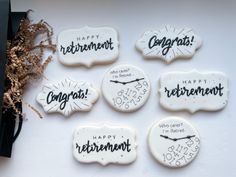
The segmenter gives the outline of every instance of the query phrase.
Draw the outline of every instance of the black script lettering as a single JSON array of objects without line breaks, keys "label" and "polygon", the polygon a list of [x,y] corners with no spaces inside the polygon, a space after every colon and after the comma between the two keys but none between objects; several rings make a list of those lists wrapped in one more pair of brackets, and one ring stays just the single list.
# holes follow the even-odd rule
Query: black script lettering
[{"label": "black script lettering", "polygon": [[84,53],[82,52],[93,50],[95,51],[103,49],[109,50],[113,50],[114,49],[112,40],[110,37],[109,40],[107,40],[101,43],[97,42],[99,43],[90,42],[89,44],[85,44],[81,45],[80,43],[74,44],[73,40],[69,46],[62,46],[61,44],[60,48],[60,52],[62,52],[64,56],[65,55],[69,53],[74,54],[79,52]]},{"label": "black script lettering", "polygon": [[198,95],[202,96],[209,95],[215,95],[223,96],[223,90],[224,88],[220,82],[219,85],[211,88],[203,88],[200,86],[199,86],[195,88],[186,88],[185,86],[180,88],[179,84],[177,84],[176,88],[169,90],[169,89],[165,87],[165,91],[164,92],[166,93],[167,97],[177,97],[184,96],[184,95],[188,97],[191,96]]},{"label": "black script lettering", "polygon": [[160,39],[155,35],[151,37],[148,43],[148,45],[149,49],[153,49],[152,48],[157,46],[161,46],[162,50],[162,55],[166,55],[169,51],[170,48],[176,43],[177,46],[189,46],[191,44],[190,39],[190,37],[186,36],[182,38],[177,37],[174,39],[164,37],[161,39]]},{"label": "black script lettering", "polygon": [[113,144],[109,142],[105,143],[107,144],[102,144],[98,145],[95,143],[90,143],[89,139],[86,144],[80,146],[77,142],[76,145],[76,149],[78,149],[78,153],[86,152],[87,153],[95,152],[99,153],[97,152],[108,151],[113,152],[121,150],[121,151],[125,151],[130,152],[131,150],[130,146],[132,145],[130,143],[128,138],[127,140],[119,144],[115,143]]},{"label": "black script lettering", "polygon": [[85,91],[81,89],[77,90],[79,91],[72,91],[68,94],[69,93],[65,93],[59,92],[58,94],[54,94],[54,92],[52,91],[49,92],[46,99],[47,104],[50,104],[55,101],[60,103],[59,109],[60,108],[62,111],[65,107],[67,102],[71,99],[82,99],[87,98],[88,90],[87,88]]}]

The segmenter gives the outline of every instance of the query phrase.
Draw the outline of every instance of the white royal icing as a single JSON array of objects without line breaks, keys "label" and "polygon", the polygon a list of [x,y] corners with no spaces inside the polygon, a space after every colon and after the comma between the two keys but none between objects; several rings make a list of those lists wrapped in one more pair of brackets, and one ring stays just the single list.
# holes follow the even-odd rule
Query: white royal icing
[{"label": "white royal icing", "polygon": [[90,68],[93,64],[102,64],[114,62],[118,58],[119,52],[119,47],[118,34],[115,29],[108,27],[102,27],[94,28],[86,26],[79,29],[71,29],[63,31],[58,35],[58,41],[57,48],[59,59],[63,64],[68,65],[83,65]]},{"label": "white royal icing", "polygon": [[103,165],[106,165],[110,163],[127,164],[132,162],[136,160],[137,153],[136,150],[137,146],[136,141],[136,137],[135,133],[133,129],[121,126],[114,126],[103,124],[104,125],[90,126],[78,126],[74,133],[73,146],[73,154],[76,160],[80,162],[87,163],[97,162]]},{"label": "white royal icing", "polygon": [[177,58],[188,58],[192,57],[197,49],[201,46],[202,42],[201,38],[194,34],[193,30],[189,28],[181,28],[179,29],[169,25],[167,25],[163,28],[158,30],[154,30],[146,31],[142,36],[136,43],[136,46],[138,50],[140,50],[145,58],[158,58],[162,59],[168,63]]},{"label": "white royal icing", "polygon": [[187,110],[193,113],[199,110],[215,111],[223,108],[226,106],[228,98],[228,80],[225,74],[218,72],[204,72],[202,73],[195,70],[188,72],[171,72],[162,74],[160,78],[160,90],[159,88],[160,96],[160,104],[164,107],[168,109],[177,111],[178,110]]},{"label": "white royal icing", "polygon": [[150,93],[151,87],[150,81],[149,80],[145,73],[140,69],[134,66],[128,65],[119,65],[110,69],[105,75],[102,84],[102,92],[104,97],[109,104],[110,105],[117,110],[123,112],[129,112],[134,111],[138,109],[144,105],[148,98]]},{"label": "white royal icing", "polygon": [[42,105],[44,109],[45,112],[49,113],[58,112],[66,116],[70,116],[73,112],[78,111],[88,111],[92,109],[93,103],[95,103],[99,96],[99,94],[97,90],[93,88],[91,84],[90,83],[81,81],[81,82],[72,81],[71,79],[64,79],[64,80],[52,83],[49,83],[43,86],[42,90],[38,95],[36,99],[38,103]]},{"label": "white royal icing", "polygon": [[148,138],[148,142],[150,150],[155,159],[162,164],[166,166],[175,168],[182,167],[188,164],[193,160],[194,160],[198,153],[200,148],[200,138],[197,131],[195,129],[190,123],[183,119],[178,117],[169,117],[161,120],[157,123],[153,125],[149,132]]}]

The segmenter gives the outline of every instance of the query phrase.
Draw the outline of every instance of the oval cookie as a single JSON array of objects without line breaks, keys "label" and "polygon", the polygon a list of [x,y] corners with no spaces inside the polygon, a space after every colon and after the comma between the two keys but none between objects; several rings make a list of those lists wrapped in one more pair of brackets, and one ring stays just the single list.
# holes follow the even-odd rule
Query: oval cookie
[{"label": "oval cookie", "polygon": [[131,112],[136,110],[143,106],[147,100],[149,96],[151,88],[150,82],[146,74],[140,69],[134,66],[128,65],[119,65],[110,69],[105,75],[102,84],[102,92],[104,97],[109,104],[110,105],[115,109],[122,112]]},{"label": "oval cookie", "polygon": [[177,117],[170,117],[163,119],[158,122],[152,126],[149,132],[148,138],[148,142],[150,150],[155,159],[159,162],[165,166],[170,167],[177,168],[185,166],[189,164],[193,160],[194,160],[198,153],[200,148],[200,138],[195,128],[188,122],[184,119]]}]

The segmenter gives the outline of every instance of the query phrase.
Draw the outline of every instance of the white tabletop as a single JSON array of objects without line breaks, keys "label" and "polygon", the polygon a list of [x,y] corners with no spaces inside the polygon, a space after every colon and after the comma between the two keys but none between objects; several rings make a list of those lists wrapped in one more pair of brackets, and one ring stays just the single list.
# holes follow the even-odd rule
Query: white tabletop
[{"label": "white tabletop", "polygon": [[[14,145],[12,159],[0,158],[0,177],[63,177],[67,176],[74,177],[80,176],[87,177],[111,177],[130,176],[141,177],[145,176],[154,177],[158,176],[173,177],[188,176],[195,177],[204,176],[211,177],[236,176],[235,159],[236,142],[234,137],[236,133],[236,119],[234,114],[236,95],[234,91],[236,87],[235,53],[236,49],[236,24],[235,20],[236,14],[236,1],[231,0],[217,1],[210,0],[206,1],[189,0],[173,1],[128,1],[88,0],[84,1],[74,0],[12,0],[12,10],[19,11],[34,10],[33,17],[38,20],[43,18],[54,28],[55,38],[60,31],[71,28],[80,28],[86,25],[93,26],[111,26],[118,30],[120,38],[120,56],[117,62],[111,65],[96,66],[90,69],[79,67],[66,67],[58,62],[56,55],[45,71],[45,76],[51,81],[66,77],[79,80],[86,80],[92,83],[99,89],[105,72],[113,65],[121,63],[133,64],[143,69],[150,78],[152,85],[152,93],[147,103],[139,111],[132,113],[122,113],[114,111],[101,96],[90,113],[74,113],[69,119],[58,114],[48,115],[44,113],[42,107],[36,103],[35,98],[39,92],[43,83],[48,83],[45,79],[40,82],[33,82],[25,91],[24,100],[42,112],[44,118],[40,119],[32,110],[24,106],[24,110],[28,120],[24,122],[21,134]],[[200,111],[194,114],[186,112],[169,112],[160,107],[157,94],[158,82],[161,73],[169,71],[188,71],[195,69],[202,71],[221,71],[228,75],[230,93],[228,105],[223,110],[216,112],[206,112]],[[115,165],[102,166],[98,164],[81,164],[72,157],[72,135],[76,126],[94,123],[107,123],[126,125],[136,129],[138,139],[138,159],[133,163],[125,166]],[[196,159],[189,165],[180,169],[169,169],[157,163],[148,150],[147,135],[150,126],[157,121],[168,116],[180,116],[190,121],[199,132],[201,139],[201,149]],[[166,24],[174,25],[178,27],[189,27],[194,29],[195,33],[202,37],[203,45],[197,52],[193,58],[188,60],[177,60],[168,65],[159,60],[146,61],[134,47],[136,41],[145,30],[152,29],[157,29]]]}]

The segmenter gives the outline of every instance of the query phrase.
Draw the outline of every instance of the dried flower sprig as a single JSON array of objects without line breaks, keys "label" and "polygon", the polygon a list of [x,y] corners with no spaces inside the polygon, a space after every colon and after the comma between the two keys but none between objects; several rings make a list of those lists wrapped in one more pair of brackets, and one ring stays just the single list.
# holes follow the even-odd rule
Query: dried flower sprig
[{"label": "dried flower sprig", "polygon": [[[6,82],[5,87],[3,101],[5,109],[13,108],[16,113],[23,115],[21,111],[14,105],[19,102],[23,102],[22,97],[25,87],[30,80],[35,79],[39,79],[43,74],[45,68],[52,59],[52,56],[48,56],[43,63],[43,55],[45,50],[49,50],[54,53],[56,50],[56,45],[52,43],[53,30],[46,22],[42,20],[35,24],[31,24],[29,19],[25,19],[21,21],[19,30],[12,41],[8,41],[7,48],[7,56],[8,62],[6,66],[5,73]],[[36,38],[39,36],[45,38],[35,45]],[[30,105],[26,103],[26,105],[30,107],[33,110],[41,117],[40,113],[34,108]]]}]

